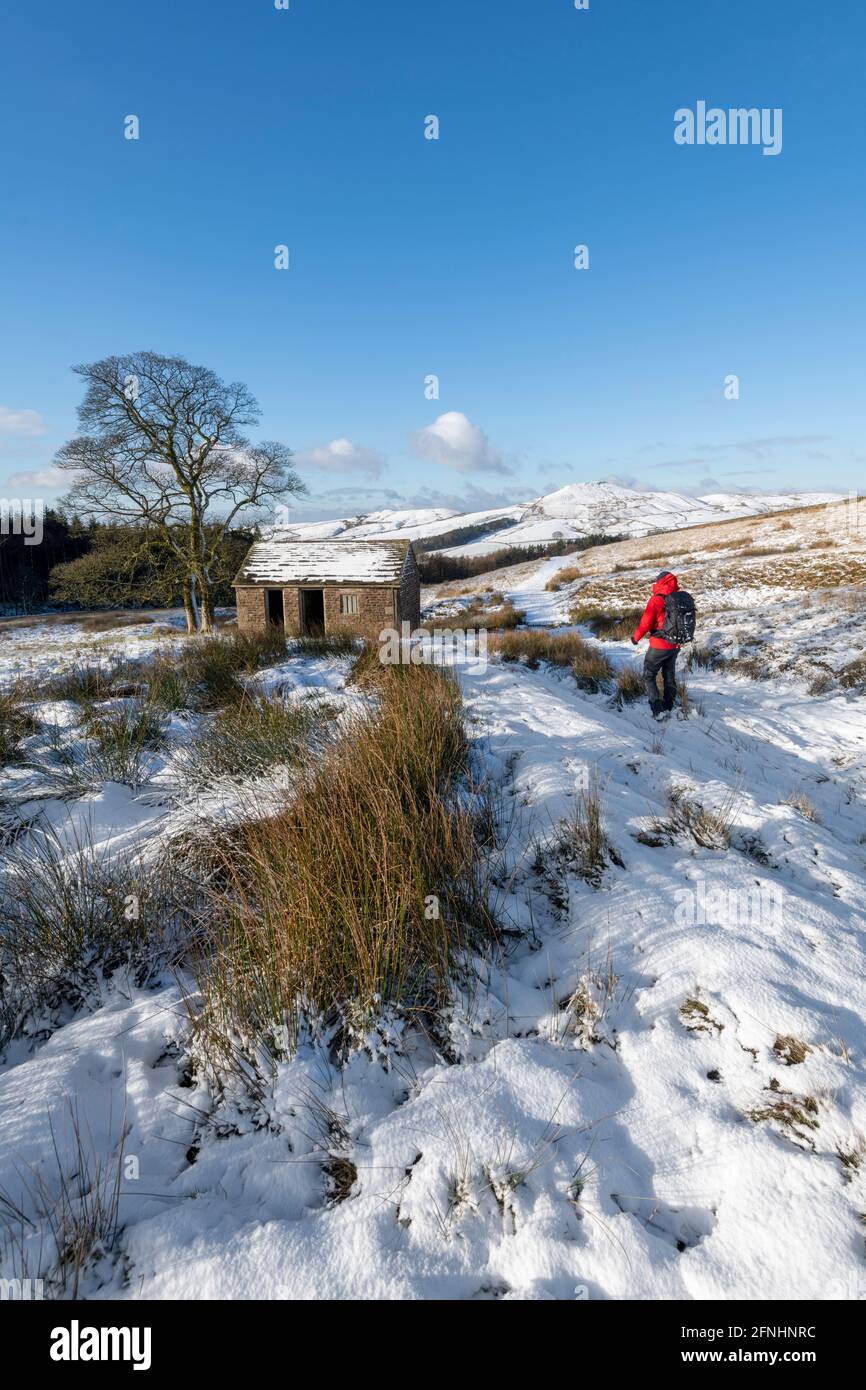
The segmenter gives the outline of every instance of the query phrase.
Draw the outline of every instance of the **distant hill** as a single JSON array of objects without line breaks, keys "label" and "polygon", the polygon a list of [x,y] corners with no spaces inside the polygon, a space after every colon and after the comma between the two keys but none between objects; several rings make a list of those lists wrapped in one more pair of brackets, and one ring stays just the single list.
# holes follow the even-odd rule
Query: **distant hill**
[{"label": "distant hill", "polygon": [[696,498],[673,492],[645,492],[605,482],[572,484],[525,503],[472,513],[462,513],[445,508],[386,510],[347,518],[275,528],[275,534],[293,538],[385,538],[398,534],[406,538],[428,540],[441,537],[443,553],[457,555],[482,555],[509,545],[537,545],[597,533],[634,537],[708,523],[838,500],[841,494],[830,492],[787,492],[775,494],[716,493]]}]

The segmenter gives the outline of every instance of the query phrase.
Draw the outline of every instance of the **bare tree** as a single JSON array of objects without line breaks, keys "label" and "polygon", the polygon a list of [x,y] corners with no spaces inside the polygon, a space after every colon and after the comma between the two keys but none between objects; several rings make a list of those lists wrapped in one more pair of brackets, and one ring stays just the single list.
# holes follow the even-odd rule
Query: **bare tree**
[{"label": "bare tree", "polygon": [[76,475],[62,504],[76,514],[144,524],[157,530],[183,563],[183,599],[189,631],[213,631],[212,568],[227,530],[242,512],[277,498],[302,494],[307,489],[290,467],[291,451],[275,440],[252,444],[243,430],[259,421],[258,403],[242,383],[225,383],[209,369],[150,352],[139,352],[74,367],[88,387],[78,415],[84,433],[64,444],[56,458],[58,467]]}]

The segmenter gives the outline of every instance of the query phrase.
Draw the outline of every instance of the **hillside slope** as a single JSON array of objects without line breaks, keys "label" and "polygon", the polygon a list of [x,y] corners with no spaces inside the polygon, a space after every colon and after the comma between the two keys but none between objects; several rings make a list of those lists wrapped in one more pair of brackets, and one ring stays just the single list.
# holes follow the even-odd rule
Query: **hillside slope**
[{"label": "hillside slope", "polygon": [[695,498],[676,493],[639,491],[607,482],[573,484],[520,505],[463,514],[442,509],[384,510],[362,516],[278,528],[281,535],[312,539],[336,536],[347,538],[383,538],[396,534],[424,540],[466,528],[482,529],[501,523],[488,533],[444,550],[448,554],[482,555],[506,545],[530,545],[598,533],[639,536],[743,516],[757,515],[836,499],[836,493],[722,494]]}]

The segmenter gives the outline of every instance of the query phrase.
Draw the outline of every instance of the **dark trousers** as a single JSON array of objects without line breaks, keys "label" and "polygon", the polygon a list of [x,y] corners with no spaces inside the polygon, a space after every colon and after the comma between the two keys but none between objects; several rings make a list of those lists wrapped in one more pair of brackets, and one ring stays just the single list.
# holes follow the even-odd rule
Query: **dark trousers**
[{"label": "dark trousers", "polygon": [[[679,649],[666,650],[649,646],[644,663],[644,682],[652,712],[655,716],[664,710],[671,711],[677,694],[675,668]],[[657,681],[660,672],[663,679],[663,698],[660,698]]]}]

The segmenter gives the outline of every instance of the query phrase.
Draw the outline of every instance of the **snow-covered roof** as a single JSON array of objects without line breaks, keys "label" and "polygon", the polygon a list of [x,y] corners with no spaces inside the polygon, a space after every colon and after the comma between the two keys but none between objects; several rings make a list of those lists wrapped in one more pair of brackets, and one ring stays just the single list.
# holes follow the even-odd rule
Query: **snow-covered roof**
[{"label": "snow-covered roof", "polygon": [[409,547],[408,540],[286,540],[276,535],[253,544],[234,581],[235,585],[278,584],[395,584],[399,584]]}]

